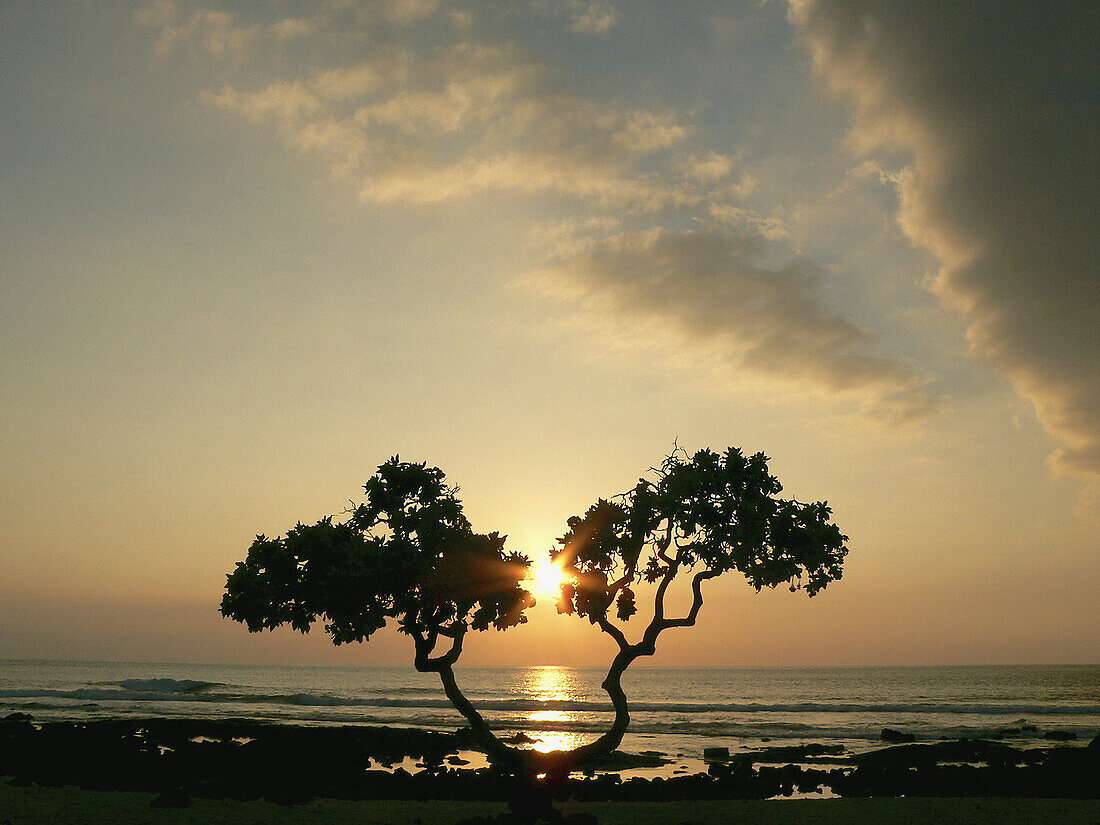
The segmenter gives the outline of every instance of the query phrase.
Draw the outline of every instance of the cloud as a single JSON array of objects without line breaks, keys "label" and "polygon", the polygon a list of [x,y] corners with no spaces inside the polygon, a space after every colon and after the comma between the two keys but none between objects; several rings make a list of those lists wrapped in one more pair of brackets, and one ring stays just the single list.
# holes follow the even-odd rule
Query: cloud
[{"label": "cloud", "polygon": [[[339,32],[354,35],[372,31],[384,25],[407,27],[431,18],[439,12],[440,0],[371,0],[365,3],[354,0],[321,0],[308,6],[313,12],[304,16],[287,16],[270,20],[245,21],[238,12],[198,5],[185,0],[154,0],[136,9],[135,20],[139,25],[155,31],[154,50],[161,59],[181,50],[204,53],[212,57],[241,56],[320,32]],[[461,18],[461,12],[454,12],[450,18],[457,23]]]},{"label": "cloud", "polygon": [[596,34],[605,33],[613,27],[618,19],[614,6],[606,0],[572,0],[567,4],[570,21],[570,28],[577,33],[588,34]]},{"label": "cloud", "polygon": [[[361,198],[380,202],[439,203],[489,192],[552,193],[641,212],[698,202],[703,196],[698,186],[688,186],[674,169],[663,175],[636,171],[635,164],[685,143],[693,131],[674,112],[617,106],[558,91],[543,83],[543,69],[513,47],[484,45],[462,41],[422,55],[395,46],[353,66],[333,68],[301,79],[276,82],[250,92],[231,85],[206,97],[216,105],[262,123],[273,123],[286,144],[321,156],[336,174],[356,180]],[[691,175],[704,178],[727,161],[712,152]]]},{"label": "cloud", "polygon": [[718,181],[730,174],[733,167],[733,158],[729,155],[716,152],[712,150],[701,156],[697,155],[685,155],[678,159],[678,163],[681,168],[683,174],[687,177],[702,181]]},{"label": "cloud", "polygon": [[862,396],[869,412],[894,420],[917,418],[934,412],[939,403],[923,391],[921,379],[901,363],[867,354],[874,344],[867,333],[825,309],[818,296],[822,272],[802,262],[776,269],[768,269],[758,262],[766,247],[761,234],[675,231],[656,229],[639,232],[625,232],[582,244],[572,237],[532,278],[543,291],[566,296],[591,317],[595,326],[641,326],[646,336],[661,330],[674,334],[674,346],[688,345],[718,356],[729,367],[746,370],[799,388]]},{"label": "cloud", "polygon": [[630,205],[636,209],[655,210],[669,203],[680,203],[690,196],[649,184],[644,181],[621,177],[602,165],[582,162],[578,159],[554,155],[511,151],[480,158],[470,157],[448,165],[425,163],[392,166],[380,174],[366,178],[359,193],[367,201],[433,204],[488,192],[555,193],[593,201],[601,206]]},{"label": "cloud", "polygon": [[287,42],[309,34],[314,28],[314,21],[306,18],[286,17],[269,24],[239,22],[237,16],[229,11],[201,7],[195,8],[186,3],[175,0],[156,0],[136,10],[135,17],[138,24],[156,31],[157,35],[153,45],[155,53],[163,58],[183,48],[201,52],[213,57],[240,56],[250,49],[266,44]]},{"label": "cloud", "polygon": [[716,226],[737,228],[759,234],[763,237],[773,241],[790,238],[790,231],[786,222],[780,213],[764,216],[750,209],[722,203],[711,203],[709,207],[709,214]]},{"label": "cloud", "polygon": [[438,0],[390,0],[383,3],[374,3],[374,7],[381,7],[380,13],[393,22],[408,24],[429,17],[435,13],[439,6]]},{"label": "cloud", "polygon": [[972,354],[993,364],[1034,407],[1042,424],[1062,445],[1051,457],[1053,468],[1097,479],[1100,475],[1100,297],[1096,266],[1100,256],[1096,159],[1100,154],[1099,112],[1094,40],[1100,7],[1091,2],[964,4],[943,1],[914,5],[881,1],[790,0],[790,14],[805,39],[819,74],[834,89],[849,98],[858,116],[851,137],[860,150],[907,148],[912,158],[897,175],[901,199],[898,221],[911,240],[935,254],[940,266],[932,287],[942,300],[965,315]]},{"label": "cloud", "polygon": [[533,0],[530,7],[553,18],[563,19],[571,31],[585,35],[605,34],[617,24],[618,16],[615,6],[608,0]]},{"label": "cloud", "polygon": [[[733,145],[713,146],[685,113],[666,107],[634,105],[577,90],[556,66],[545,66],[513,42],[494,41],[481,16],[468,16],[462,26],[432,2],[367,4],[323,0],[290,28],[308,38],[286,51],[260,50],[219,89],[204,94],[209,103],[274,130],[283,145],[318,158],[366,203],[436,206],[488,194],[555,196],[558,221],[532,228],[527,240],[554,250],[538,277],[549,290],[570,292],[579,315],[601,314],[608,323],[639,321],[655,333],[636,339],[642,349],[658,338],[689,352],[704,352],[727,373],[738,370],[804,389],[855,397],[869,413],[896,420],[924,417],[938,407],[912,369],[877,354],[869,334],[826,309],[819,297],[822,272],[804,263],[769,269],[761,261],[781,257],[765,243],[793,244],[784,209],[747,203],[758,191],[758,181],[744,166],[742,149]],[[557,19],[588,33],[607,30],[614,21],[614,9],[606,2],[536,2],[510,11]],[[188,21],[213,19],[206,9],[165,4],[149,8],[143,24],[179,43],[204,35]],[[266,42],[288,25],[269,17],[259,22],[218,11],[223,27]],[[331,48],[357,26],[370,33],[347,48]],[[191,43],[188,54],[203,53]]]}]

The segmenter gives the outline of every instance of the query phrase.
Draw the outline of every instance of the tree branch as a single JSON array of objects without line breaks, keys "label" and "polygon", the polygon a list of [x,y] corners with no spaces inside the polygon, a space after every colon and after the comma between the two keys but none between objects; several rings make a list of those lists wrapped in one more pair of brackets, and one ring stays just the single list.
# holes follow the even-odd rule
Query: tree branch
[{"label": "tree branch", "polygon": [[639,643],[632,645],[628,643],[622,631],[603,615],[598,621],[600,628],[615,639],[621,649],[614,659],[602,685],[611,700],[615,710],[615,718],[610,729],[594,741],[565,754],[557,755],[557,767],[562,770],[589,763],[592,759],[609,754],[619,747],[629,723],[629,714],[627,698],[621,684],[622,676],[633,661],[640,656],[654,655],[658,635],[666,628],[693,625],[703,602],[701,587],[702,581],[719,576],[721,571],[704,570],[695,574],[692,579],[693,603],[687,617],[680,619],[667,619],[663,618],[664,596],[680,565],[680,558],[670,560],[672,566],[660,583],[655,601],[655,615]]},{"label": "tree branch", "polygon": [[631,646],[622,630],[608,619],[605,614],[599,618],[598,623],[601,630],[609,635],[615,640],[619,647],[620,651],[624,653],[630,650]]},{"label": "tree branch", "polygon": [[437,629],[429,629],[426,635],[419,627],[413,627],[410,632],[414,640],[416,653],[414,665],[419,672],[434,672],[438,674],[446,695],[450,702],[466,719],[479,742],[493,761],[503,764],[513,771],[518,770],[524,763],[524,755],[500,741],[480,714],[473,706],[458,687],[453,668],[462,651],[462,645],[466,629],[462,624],[446,629],[455,633],[449,651],[441,656],[431,657],[438,636]]},{"label": "tree branch", "polygon": [[661,538],[657,544],[656,555],[667,564],[671,566],[675,564],[674,560],[667,555],[667,551],[672,542],[674,527],[673,521],[670,517],[665,536]]},{"label": "tree branch", "polygon": [[466,630],[468,629],[465,623],[457,622],[449,626],[441,626],[436,629],[438,634],[453,639],[465,634]]},{"label": "tree branch", "polygon": [[434,649],[436,641],[436,635],[430,631],[426,636],[419,626],[413,625],[408,631],[414,641],[415,654],[414,665],[419,672],[432,672],[430,656]]},{"label": "tree branch", "polygon": [[693,602],[687,616],[680,619],[662,619],[660,630],[675,627],[689,627],[694,625],[703,603],[701,585],[703,581],[719,576],[721,571],[713,570],[706,570],[696,573],[692,580]]},{"label": "tree branch", "polygon": [[451,662],[440,663],[437,670],[446,695],[453,705],[468,721],[472,731],[492,761],[502,765],[513,771],[520,771],[526,762],[524,753],[508,746],[499,740],[481,715],[473,706],[458,687]]},{"label": "tree branch", "polygon": [[634,574],[629,572],[608,586],[608,593],[612,598],[623,587],[633,582]]},{"label": "tree branch", "polygon": [[[426,635],[416,627],[412,631],[415,645],[416,655],[414,665],[419,672],[440,672],[441,668],[452,666],[461,655],[466,628],[462,623],[445,628],[441,627],[429,628]],[[452,642],[448,651],[440,656],[432,656],[440,635],[451,638]]]},{"label": "tree branch", "polygon": [[636,646],[623,647],[620,643],[620,652],[616,655],[602,684],[612,702],[615,712],[615,718],[610,729],[594,741],[578,747],[564,756],[562,764],[572,767],[587,764],[593,759],[610,754],[619,747],[629,724],[629,714],[627,698],[621,686],[621,676],[639,654]]},{"label": "tree branch", "polygon": [[669,561],[670,566],[661,580],[656,591],[654,598],[654,615],[653,622],[660,622],[664,621],[664,599],[668,588],[671,584],[679,569],[679,559]]}]

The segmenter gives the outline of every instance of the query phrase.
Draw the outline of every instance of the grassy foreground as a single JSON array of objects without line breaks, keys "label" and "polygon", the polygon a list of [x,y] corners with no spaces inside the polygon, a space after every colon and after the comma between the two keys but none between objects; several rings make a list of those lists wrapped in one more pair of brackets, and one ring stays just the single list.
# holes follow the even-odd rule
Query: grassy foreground
[{"label": "grassy foreground", "polygon": [[[473,814],[492,814],[505,809],[500,803],[432,801],[387,801],[355,802],[319,800],[289,808],[265,802],[197,799],[186,809],[154,809],[148,805],[154,795],[140,792],[88,791],[70,787],[17,787],[0,780],[0,825],[108,825],[216,823],[220,825],[415,825],[448,825]],[[964,823],[968,825],[1100,825],[1100,800],[1032,799],[903,799],[875,798],[863,799],[668,802],[606,802],[563,806],[566,813],[581,809],[596,815],[602,825],[705,825],[723,823],[746,825],[851,825],[878,823],[901,825]]]}]

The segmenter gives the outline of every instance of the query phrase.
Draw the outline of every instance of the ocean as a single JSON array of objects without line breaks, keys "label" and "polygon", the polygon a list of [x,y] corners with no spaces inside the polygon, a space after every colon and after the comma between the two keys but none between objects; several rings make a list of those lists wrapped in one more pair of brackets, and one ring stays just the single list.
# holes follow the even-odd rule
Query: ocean
[{"label": "ocean", "polygon": [[[733,753],[771,746],[811,743],[840,744],[853,754],[880,746],[883,727],[913,734],[919,742],[967,737],[996,737],[1020,747],[1049,745],[1049,735],[1074,736],[1081,746],[1100,733],[1100,665],[1022,666],[691,668],[635,667],[623,679],[631,705],[631,726],[621,749],[629,752],[658,751],[675,759],[684,768],[700,767],[704,747],[725,746]],[[289,724],[330,725],[362,724],[455,730],[465,721],[448,703],[435,677],[406,667],[268,666],[0,660],[0,716],[23,711],[40,721],[160,717],[262,720]],[[504,733],[526,732],[540,749],[569,748],[605,731],[613,715],[600,685],[603,669],[543,666],[524,668],[456,668],[459,684],[491,723]]]}]

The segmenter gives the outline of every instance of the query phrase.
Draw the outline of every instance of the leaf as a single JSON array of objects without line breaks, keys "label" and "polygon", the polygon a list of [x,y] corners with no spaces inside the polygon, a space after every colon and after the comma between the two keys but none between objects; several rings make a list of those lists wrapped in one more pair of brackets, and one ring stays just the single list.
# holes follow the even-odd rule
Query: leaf
[{"label": "leaf", "polygon": [[571,584],[566,583],[561,586],[560,591],[560,596],[557,602],[557,612],[560,614],[565,614],[569,615],[575,612],[574,602],[575,592],[575,587]]},{"label": "leaf", "polygon": [[616,601],[618,618],[623,621],[629,620],[629,618],[637,612],[634,594],[631,589],[624,587],[620,592]]}]

